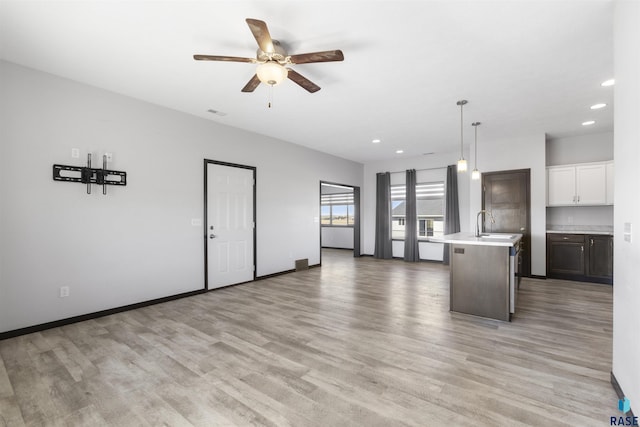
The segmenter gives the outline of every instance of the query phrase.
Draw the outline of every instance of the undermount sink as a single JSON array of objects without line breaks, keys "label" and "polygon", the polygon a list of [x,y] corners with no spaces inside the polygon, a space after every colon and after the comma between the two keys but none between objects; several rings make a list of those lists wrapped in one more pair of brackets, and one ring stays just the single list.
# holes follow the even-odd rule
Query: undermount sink
[{"label": "undermount sink", "polygon": [[511,239],[515,237],[514,235],[506,234],[488,234],[484,233],[480,235],[480,238],[497,239]]}]

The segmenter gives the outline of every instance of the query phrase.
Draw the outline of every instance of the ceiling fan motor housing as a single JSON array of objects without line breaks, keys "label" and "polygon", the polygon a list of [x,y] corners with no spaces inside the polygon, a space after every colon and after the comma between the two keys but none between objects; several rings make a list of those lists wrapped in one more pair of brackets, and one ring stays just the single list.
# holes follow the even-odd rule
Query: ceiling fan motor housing
[{"label": "ceiling fan motor housing", "polygon": [[276,61],[280,63],[286,63],[286,57],[287,59],[286,53],[284,49],[278,40],[272,40],[274,51],[270,53],[269,52],[265,52],[258,48],[256,54],[257,60],[261,62]]}]

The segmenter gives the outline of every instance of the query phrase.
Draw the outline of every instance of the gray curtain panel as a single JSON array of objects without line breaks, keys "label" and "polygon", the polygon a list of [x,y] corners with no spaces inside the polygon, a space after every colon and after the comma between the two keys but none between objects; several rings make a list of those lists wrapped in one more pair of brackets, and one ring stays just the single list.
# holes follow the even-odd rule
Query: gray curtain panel
[{"label": "gray curtain panel", "polygon": [[391,202],[390,179],[390,172],[377,173],[376,198],[376,220],[374,257],[382,259],[392,259],[391,217]]},{"label": "gray curtain panel", "polygon": [[416,173],[415,169],[406,170],[406,180],[405,223],[404,261],[415,262],[419,261],[419,248],[417,234],[417,213],[416,190]]},{"label": "gray curtain panel", "polygon": [[[452,234],[460,231],[460,221],[458,195],[457,173],[457,169],[456,165],[449,165],[447,168],[447,175],[445,201],[445,219],[444,230],[445,234]],[[443,264],[449,265],[449,244],[444,244],[443,259]]]}]

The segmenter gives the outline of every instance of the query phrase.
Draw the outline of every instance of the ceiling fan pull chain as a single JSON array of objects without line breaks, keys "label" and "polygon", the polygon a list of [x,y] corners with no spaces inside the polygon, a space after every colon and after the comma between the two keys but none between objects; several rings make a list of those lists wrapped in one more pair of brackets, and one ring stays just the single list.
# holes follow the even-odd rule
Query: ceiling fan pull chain
[{"label": "ceiling fan pull chain", "polygon": [[269,85],[269,89],[268,104],[268,108],[270,108],[272,107],[273,93],[273,85]]}]

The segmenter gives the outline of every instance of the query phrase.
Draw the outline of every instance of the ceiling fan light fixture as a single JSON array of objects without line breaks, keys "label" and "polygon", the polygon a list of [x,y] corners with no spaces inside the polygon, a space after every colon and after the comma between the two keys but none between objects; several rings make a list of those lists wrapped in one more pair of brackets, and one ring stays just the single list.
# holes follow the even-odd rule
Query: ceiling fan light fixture
[{"label": "ceiling fan light fixture", "polygon": [[277,62],[273,61],[269,61],[258,65],[256,72],[258,78],[261,82],[271,86],[274,86],[279,84],[286,79],[288,74],[288,70],[282,65]]}]

